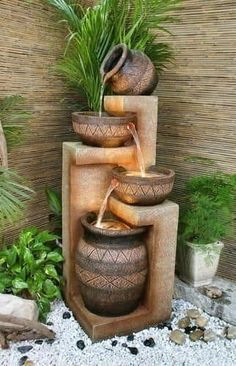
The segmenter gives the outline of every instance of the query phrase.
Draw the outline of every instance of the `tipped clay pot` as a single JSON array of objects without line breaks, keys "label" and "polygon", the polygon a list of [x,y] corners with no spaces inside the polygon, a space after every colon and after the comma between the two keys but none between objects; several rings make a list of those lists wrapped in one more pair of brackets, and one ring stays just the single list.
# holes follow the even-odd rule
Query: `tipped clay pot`
[{"label": "tipped clay pot", "polygon": [[108,83],[115,94],[126,95],[150,95],[154,90],[158,82],[158,76],[154,65],[147,55],[139,51],[133,50],[129,50],[126,45],[120,44],[116,46],[108,53],[103,62],[100,70],[104,83]]}]

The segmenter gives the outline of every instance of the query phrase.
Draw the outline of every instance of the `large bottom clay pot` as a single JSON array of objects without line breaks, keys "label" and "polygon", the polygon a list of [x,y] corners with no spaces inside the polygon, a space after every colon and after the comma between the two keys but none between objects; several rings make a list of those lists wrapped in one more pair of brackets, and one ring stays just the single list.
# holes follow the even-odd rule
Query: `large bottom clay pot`
[{"label": "large bottom clay pot", "polygon": [[127,141],[131,139],[132,135],[127,126],[130,122],[136,124],[136,114],[131,112],[126,112],[122,114],[114,114],[102,113],[101,117],[99,113],[93,112],[73,112],[72,115],[72,121],[74,130],[80,137],[83,142],[88,145],[102,147],[106,147],[110,148],[123,146]]},{"label": "large bottom clay pot", "polygon": [[81,217],[81,222],[84,229],[84,236],[79,240],[76,256],[76,272],[79,284],[79,289],[86,307],[93,313],[104,316],[119,316],[127,314],[133,311],[138,305],[142,296],[144,291],[148,268],[147,253],[143,236],[146,228],[133,228],[117,231],[97,228],[93,224],[96,219],[96,215],[91,213]]}]

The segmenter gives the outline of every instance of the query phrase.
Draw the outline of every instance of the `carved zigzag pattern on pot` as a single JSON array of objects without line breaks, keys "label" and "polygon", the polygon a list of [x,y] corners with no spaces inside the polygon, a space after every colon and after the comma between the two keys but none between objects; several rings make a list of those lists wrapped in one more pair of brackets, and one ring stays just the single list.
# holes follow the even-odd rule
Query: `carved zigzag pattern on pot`
[{"label": "carved zigzag pattern on pot", "polygon": [[144,283],[146,279],[147,270],[143,270],[143,271],[125,276],[120,277],[116,276],[106,276],[91,272],[87,271],[76,265],[76,272],[79,279],[83,284],[96,288],[111,289],[117,288],[118,289],[131,288]]},{"label": "carved zigzag pattern on pot", "polygon": [[104,136],[108,136],[112,137],[116,136],[126,136],[130,134],[126,126],[122,125],[110,126],[112,125],[94,125],[80,124],[76,124],[76,129],[78,133],[89,136],[100,136],[100,137]]},{"label": "carved zigzag pattern on pot", "polygon": [[91,245],[89,245],[83,240],[81,240],[80,243],[79,253],[84,257],[89,258],[93,260],[111,263],[134,263],[135,261],[140,259],[140,255],[146,256],[145,255],[145,247],[139,246],[136,248],[129,248],[117,251],[117,250],[108,249],[96,248]]},{"label": "carved zigzag pattern on pot", "polygon": [[149,196],[154,197],[165,194],[166,192],[170,191],[174,183],[170,183],[161,185],[141,185],[125,183],[121,183],[116,189],[116,191],[118,191],[122,193],[131,195],[136,196]]}]

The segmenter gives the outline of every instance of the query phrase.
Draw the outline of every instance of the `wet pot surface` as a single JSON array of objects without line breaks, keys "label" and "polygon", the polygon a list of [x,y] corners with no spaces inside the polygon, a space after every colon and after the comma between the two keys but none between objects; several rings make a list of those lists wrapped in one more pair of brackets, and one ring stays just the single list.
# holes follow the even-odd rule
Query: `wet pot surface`
[{"label": "wet pot surface", "polygon": [[88,214],[81,218],[81,222],[84,228],[84,236],[80,239],[76,255],[76,272],[79,284],[79,290],[83,298],[86,307],[93,313],[104,316],[119,316],[127,314],[133,311],[138,305],[143,294],[148,270],[147,253],[144,241],[145,228],[130,229],[118,231],[97,228],[92,225],[96,216],[92,214]]},{"label": "wet pot surface", "polygon": [[164,168],[160,168],[153,166],[146,170],[146,174],[147,173],[145,177],[140,176],[137,172],[129,172],[121,167],[117,167],[112,170],[112,174],[115,179],[120,183],[114,190],[115,193],[121,201],[129,204],[142,205],[153,205],[158,204],[164,201],[172,191],[174,183],[175,175],[174,171],[170,169]]}]

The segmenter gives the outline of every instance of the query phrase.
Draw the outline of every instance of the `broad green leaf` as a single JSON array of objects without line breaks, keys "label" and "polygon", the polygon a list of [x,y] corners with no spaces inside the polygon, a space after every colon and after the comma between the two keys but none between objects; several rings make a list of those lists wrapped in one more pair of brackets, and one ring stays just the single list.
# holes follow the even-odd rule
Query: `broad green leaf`
[{"label": "broad green leaf", "polygon": [[46,319],[47,314],[50,310],[50,304],[51,304],[50,300],[44,297],[42,297],[38,299],[37,302],[39,309],[40,315],[40,319],[43,321],[47,320]]},{"label": "broad green leaf", "polygon": [[10,248],[8,252],[8,257],[7,255],[6,261],[9,266],[13,266],[16,262],[17,258],[17,252],[14,246]]},{"label": "broad green leaf", "polygon": [[47,279],[44,284],[43,289],[45,293],[46,296],[51,299],[60,298],[60,291],[58,287],[51,281],[53,280]]},{"label": "broad green leaf", "polygon": [[26,288],[28,288],[28,284],[20,278],[15,278],[12,282],[13,287],[18,290],[28,289]]},{"label": "broad green leaf", "polygon": [[5,262],[6,264],[6,258],[2,257],[2,259],[0,256],[0,268]]},{"label": "broad green leaf", "polygon": [[28,267],[32,269],[35,264],[35,262],[34,257],[29,248],[25,248],[25,251],[23,257],[24,261],[27,265]]},{"label": "broad green leaf", "polygon": [[52,241],[54,241],[59,238],[58,236],[47,231],[43,231],[39,233],[35,238],[35,240],[40,242],[45,243]]},{"label": "broad green leaf", "polygon": [[50,277],[58,281],[59,281],[59,277],[55,268],[54,265],[50,264],[47,264],[45,267],[45,273]]},{"label": "broad green leaf", "polygon": [[61,198],[59,194],[57,192],[50,188],[46,188],[45,191],[47,199],[48,204],[50,209],[54,214],[58,216],[62,214],[62,207]]},{"label": "broad green leaf", "polygon": [[64,258],[63,257],[59,252],[54,251],[47,254],[47,260],[51,261],[56,263],[63,262]]}]

